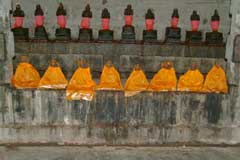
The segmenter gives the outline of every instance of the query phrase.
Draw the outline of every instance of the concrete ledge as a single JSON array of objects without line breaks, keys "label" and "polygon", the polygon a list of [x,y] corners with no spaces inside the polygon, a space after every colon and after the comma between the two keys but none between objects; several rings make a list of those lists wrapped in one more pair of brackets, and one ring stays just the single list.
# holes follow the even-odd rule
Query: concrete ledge
[{"label": "concrete ledge", "polygon": [[[213,65],[217,62],[226,70],[227,66],[227,62],[223,59],[211,58],[204,58],[182,57],[172,57],[150,56],[124,55],[118,56],[112,55],[114,56],[105,56],[98,54],[93,55],[89,54],[29,54],[30,61],[37,69],[42,75],[47,68],[49,63],[52,58],[56,58],[60,63],[63,71],[66,76],[69,80],[77,67],[77,60],[81,58],[85,59],[89,62],[93,73],[93,77],[99,79],[104,64],[108,59],[112,59],[116,68],[119,70],[122,79],[128,78],[129,74],[132,70],[135,64],[139,63],[142,67],[146,74],[149,79],[151,79],[154,73],[158,71],[160,67],[160,63],[164,61],[172,61],[176,70],[177,74],[182,74],[186,72],[191,65],[191,63],[197,63],[201,72],[206,75]],[[20,54],[17,54],[13,62],[13,66],[15,70],[20,60]]]},{"label": "concrete ledge", "polygon": [[220,160],[238,160],[240,155],[240,149],[236,147],[222,147],[218,148],[214,147],[108,147],[104,146],[100,147],[47,147],[24,147],[10,146],[8,147],[0,147],[0,154],[2,159],[7,160],[40,160],[44,159],[49,160],[75,160],[82,159],[83,156],[85,160],[103,160],[110,159],[121,160],[125,159],[132,160],[157,160],[155,159],[174,160],[176,159],[181,160],[211,160],[215,159]]},{"label": "concrete ledge", "polygon": [[145,43],[138,41],[135,43],[124,43],[120,41],[106,42],[102,43],[97,41],[91,42],[86,43],[77,41],[59,42],[53,41],[17,41],[15,44],[15,52],[21,54],[91,54],[93,55],[98,54],[106,56],[119,55],[131,55],[154,56],[158,56],[181,57],[188,57],[211,58],[225,58],[225,45],[207,45],[203,44],[195,45],[189,45],[182,43],[172,44],[168,44],[160,42],[154,43]]}]

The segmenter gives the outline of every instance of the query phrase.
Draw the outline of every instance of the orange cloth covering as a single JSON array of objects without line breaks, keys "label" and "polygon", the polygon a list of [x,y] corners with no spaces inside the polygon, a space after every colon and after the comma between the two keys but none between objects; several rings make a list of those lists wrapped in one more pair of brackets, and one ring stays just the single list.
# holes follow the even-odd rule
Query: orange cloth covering
[{"label": "orange cloth covering", "polygon": [[[55,65],[50,65],[46,71],[45,72],[43,76],[40,81],[39,86],[39,88],[52,89],[62,89],[66,88],[68,82],[65,77],[60,67]],[[54,61],[54,62],[51,63],[58,63]]]},{"label": "orange cloth covering", "polygon": [[114,66],[110,66],[104,65],[104,67],[100,78],[100,82],[98,86],[98,90],[123,90],[123,88],[121,82],[120,76],[118,72],[115,68]]},{"label": "orange cloth covering", "polygon": [[91,73],[89,67],[85,68],[79,67],[78,68],[73,75],[69,83],[66,91],[67,99],[70,100],[86,100],[90,101],[92,100],[95,93],[94,89],[95,89],[96,84],[92,79]]},{"label": "orange cloth covering", "polygon": [[19,89],[24,88],[37,88],[40,80],[40,76],[38,72],[31,64],[26,62],[23,62],[18,65],[15,73],[12,78],[12,85],[17,88]]},{"label": "orange cloth covering", "polygon": [[194,70],[189,69],[185,74],[180,77],[178,84],[178,91],[188,91],[197,92],[201,92],[203,91],[203,87],[204,77],[198,69],[194,69]]},{"label": "orange cloth covering", "polygon": [[175,74],[175,70],[172,66],[171,68],[161,68],[154,76],[150,83],[149,90],[156,91],[176,91],[177,81],[176,72]]},{"label": "orange cloth covering", "polygon": [[227,93],[228,91],[228,89],[226,76],[225,72],[222,68],[221,66],[214,65],[207,75],[206,78],[204,85],[204,90],[207,92],[213,92],[220,93],[218,92]]},{"label": "orange cloth covering", "polygon": [[125,96],[132,96],[137,94],[142,91],[147,90],[147,89],[149,85],[148,81],[144,73],[140,68],[136,67],[134,69],[128,78],[125,85]]}]

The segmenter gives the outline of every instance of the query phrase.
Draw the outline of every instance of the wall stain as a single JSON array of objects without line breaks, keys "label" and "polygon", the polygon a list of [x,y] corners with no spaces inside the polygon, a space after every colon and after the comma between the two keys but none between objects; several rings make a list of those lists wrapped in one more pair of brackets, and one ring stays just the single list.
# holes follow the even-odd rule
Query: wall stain
[{"label": "wall stain", "polygon": [[222,101],[222,97],[221,95],[213,94],[208,94],[206,97],[205,106],[204,110],[206,111],[208,120],[208,123],[217,124],[220,118],[222,111],[222,107],[221,103]]}]

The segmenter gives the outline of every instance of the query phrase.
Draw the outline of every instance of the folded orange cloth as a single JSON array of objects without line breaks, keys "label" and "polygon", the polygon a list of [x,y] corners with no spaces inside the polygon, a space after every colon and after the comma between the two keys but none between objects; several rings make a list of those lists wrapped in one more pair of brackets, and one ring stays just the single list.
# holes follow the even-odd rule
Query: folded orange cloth
[{"label": "folded orange cloth", "polygon": [[208,73],[206,77],[206,79],[204,85],[204,90],[207,92],[214,92],[219,93],[219,92],[223,93],[227,93],[228,92],[228,88],[226,75],[225,72],[222,67],[218,65],[214,65],[210,71]]},{"label": "folded orange cloth", "polygon": [[90,101],[92,100],[95,93],[94,88],[95,90],[96,84],[92,79],[91,72],[89,67],[85,68],[79,67],[78,68],[73,75],[69,83],[66,91],[67,99],[70,100],[86,100]]},{"label": "folded orange cloth", "polygon": [[43,76],[40,81],[39,86],[39,88],[52,89],[65,89],[68,83],[68,82],[65,77],[59,65],[54,64],[58,62],[54,61],[50,63],[52,63],[45,72]]},{"label": "folded orange cloth", "polygon": [[177,81],[176,73],[174,68],[171,66],[164,66],[156,73],[150,83],[149,90],[154,91],[176,91]]},{"label": "folded orange cloth", "polygon": [[147,90],[147,89],[149,85],[148,81],[144,73],[139,67],[135,67],[134,69],[128,78],[125,85],[125,96],[131,96],[135,95],[140,92],[143,91]]},{"label": "folded orange cloth", "polygon": [[123,88],[121,82],[120,76],[118,72],[112,64],[112,66],[104,65],[104,67],[100,78],[100,82],[97,88],[99,89],[97,90],[123,90]]},{"label": "folded orange cloth", "polygon": [[12,78],[12,85],[17,88],[19,89],[28,88],[37,88],[39,84],[40,78],[40,76],[38,72],[31,64],[26,62],[23,62],[18,65],[15,73]]},{"label": "folded orange cloth", "polygon": [[186,91],[199,92],[203,92],[203,87],[204,77],[198,69],[193,69],[195,70],[189,69],[185,74],[180,77],[178,84],[178,91]]}]

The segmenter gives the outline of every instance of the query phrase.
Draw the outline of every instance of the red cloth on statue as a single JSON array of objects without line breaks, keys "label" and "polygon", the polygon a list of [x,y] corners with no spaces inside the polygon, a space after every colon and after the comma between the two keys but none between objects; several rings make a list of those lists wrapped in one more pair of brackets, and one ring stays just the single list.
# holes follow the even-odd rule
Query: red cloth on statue
[{"label": "red cloth on statue", "polygon": [[88,17],[82,17],[82,20],[80,25],[82,29],[89,29],[90,27],[90,18]]},{"label": "red cloth on statue", "polygon": [[44,16],[38,15],[39,16],[35,16],[35,27],[39,27],[43,26],[44,22]]},{"label": "red cloth on statue", "polygon": [[24,25],[23,24],[24,17],[15,17],[15,22],[13,28],[20,28]]},{"label": "red cloth on statue", "polygon": [[64,15],[60,15],[58,16],[57,17],[57,23],[60,27],[61,28],[65,28],[66,26],[66,17]]},{"label": "red cloth on statue", "polygon": [[154,28],[154,19],[146,19],[145,23],[146,25],[146,30],[153,30]]},{"label": "red cloth on statue", "polygon": [[191,23],[192,31],[198,31],[200,22],[197,20],[192,20]]},{"label": "red cloth on statue", "polygon": [[109,30],[110,26],[109,28],[110,19],[108,18],[102,18],[102,29],[105,30]]}]

